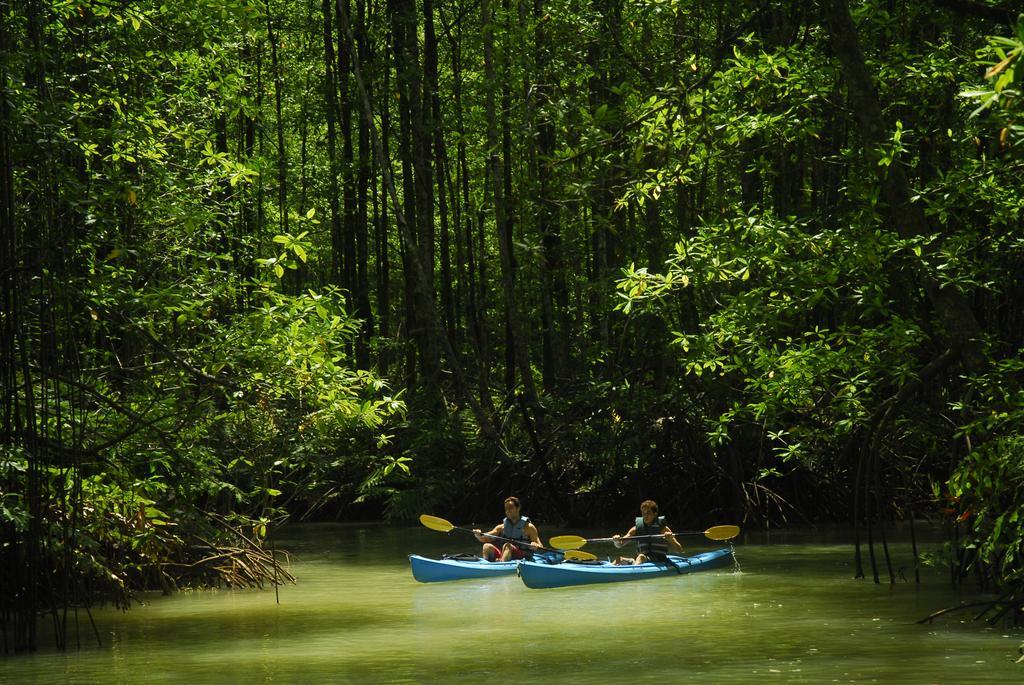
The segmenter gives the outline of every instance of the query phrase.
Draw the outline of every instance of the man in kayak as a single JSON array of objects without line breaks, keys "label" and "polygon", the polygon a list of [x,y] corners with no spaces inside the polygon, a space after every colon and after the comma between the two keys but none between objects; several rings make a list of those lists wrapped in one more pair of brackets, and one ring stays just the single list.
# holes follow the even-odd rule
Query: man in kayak
[{"label": "man in kayak", "polygon": [[[511,496],[504,500],[505,519],[486,534],[479,529],[472,530],[479,541],[483,542],[482,557],[489,561],[519,559],[532,557],[529,547],[540,549],[542,546],[537,528],[527,517],[521,515],[521,505],[517,497]],[[508,540],[497,540],[490,536],[498,536]],[[507,541],[514,540],[517,544]]]},{"label": "man in kayak", "polygon": [[626,544],[629,538],[637,537],[638,554],[635,558],[619,557],[612,563],[619,564],[640,564],[647,561],[658,562],[666,561],[670,545],[679,554],[683,554],[683,548],[673,534],[671,530],[665,522],[665,517],[658,515],[658,506],[653,500],[646,500],[640,504],[641,516],[636,518],[635,525],[623,536],[617,535],[613,536],[614,545],[619,548]]}]

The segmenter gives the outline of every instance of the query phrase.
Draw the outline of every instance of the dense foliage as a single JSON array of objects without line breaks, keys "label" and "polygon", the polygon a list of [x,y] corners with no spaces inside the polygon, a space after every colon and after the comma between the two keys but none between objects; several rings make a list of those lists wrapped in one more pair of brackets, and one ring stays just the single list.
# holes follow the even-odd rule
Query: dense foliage
[{"label": "dense foliage", "polygon": [[426,512],[490,520],[510,491],[525,497],[528,512],[547,521],[621,520],[647,497],[687,524],[852,522],[872,546],[894,520],[941,519],[951,542],[931,558],[1002,592],[1001,611],[1020,611],[1024,589],[1024,372],[1021,80],[1024,27],[998,0],[815,0],[512,2],[222,0],[182,3],[28,0],[0,3],[0,238],[2,437],[0,444],[0,570],[5,647],[25,648],[34,641],[32,616],[109,599],[125,603],[134,589],[217,581],[209,552],[243,541],[257,549],[286,517],[411,517]]}]

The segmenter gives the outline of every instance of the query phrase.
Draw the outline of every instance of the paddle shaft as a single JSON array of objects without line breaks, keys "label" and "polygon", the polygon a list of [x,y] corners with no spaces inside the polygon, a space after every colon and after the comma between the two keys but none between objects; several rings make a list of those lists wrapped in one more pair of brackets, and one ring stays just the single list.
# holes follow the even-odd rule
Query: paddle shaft
[{"label": "paddle shaft", "polygon": [[[508,542],[516,545],[522,548],[526,548],[534,550],[564,554],[562,550],[544,547],[535,547],[532,543],[480,532],[480,535],[486,538]],[[476,536],[476,531],[467,528],[456,526],[452,526],[452,530],[458,530],[470,533]]]},{"label": "paddle shaft", "polygon": [[[617,542],[620,548],[626,542],[635,540],[656,538],[665,538],[665,533],[660,534],[652,534],[625,536],[617,538],[613,537],[595,538],[589,539],[574,535],[555,536],[551,538],[549,544],[553,547],[560,549],[577,549],[589,543],[596,542]],[[674,539],[685,536],[695,536],[702,535],[712,540],[717,541],[727,540],[736,537],[740,531],[739,526],[729,525],[719,525],[704,531],[684,531],[668,534]]]},{"label": "paddle shaft", "polygon": [[[530,543],[525,543],[521,540],[516,540],[496,535],[480,533],[496,541],[503,540],[521,547],[527,546],[529,549],[541,552],[557,554],[567,561],[578,560],[597,560],[596,556],[590,553],[574,550],[564,551],[543,546],[536,548]],[[435,516],[424,514],[419,517],[420,522],[426,527],[440,532],[449,533],[453,530],[459,530],[477,535],[477,531],[457,526],[446,520]]]},{"label": "paddle shaft", "polygon": [[[648,535],[637,535],[626,537],[619,537],[618,540],[624,542],[632,540],[654,538],[661,538],[666,536],[663,534],[650,534]],[[693,536],[698,535],[703,537],[707,531],[687,531],[671,533],[671,537]],[[586,542],[613,542],[617,539],[611,537],[604,538],[586,539]]]}]

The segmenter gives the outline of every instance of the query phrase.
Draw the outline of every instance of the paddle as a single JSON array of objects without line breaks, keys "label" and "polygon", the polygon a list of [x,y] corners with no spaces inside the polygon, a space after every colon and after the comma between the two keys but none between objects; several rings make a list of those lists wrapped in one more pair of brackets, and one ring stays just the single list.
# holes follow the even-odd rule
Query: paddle
[{"label": "paddle", "polygon": [[[444,519],[424,514],[419,517],[420,522],[426,527],[436,531],[448,533],[454,529],[476,535],[472,529],[456,526]],[[559,549],[541,547],[540,550],[547,552],[552,552],[560,554],[567,560],[591,561],[597,559],[597,555],[572,549],[564,552]],[[534,549],[531,545],[518,540],[485,534],[489,538],[509,542],[518,546]]]},{"label": "paddle", "polygon": [[[673,533],[673,537],[701,535],[715,541],[726,540],[736,537],[740,532],[740,527],[733,525],[719,525],[703,531],[689,531]],[[589,539],[573,535],[564,535],[550,538],[548,543],[554,548],[566,550],[579,548],[590,542],[613,542],[614,538],[609,537]],[[619,540],[623,542],[643,538],[664,537],[660,535],[641,535],[629,537],[620,537]]]}]

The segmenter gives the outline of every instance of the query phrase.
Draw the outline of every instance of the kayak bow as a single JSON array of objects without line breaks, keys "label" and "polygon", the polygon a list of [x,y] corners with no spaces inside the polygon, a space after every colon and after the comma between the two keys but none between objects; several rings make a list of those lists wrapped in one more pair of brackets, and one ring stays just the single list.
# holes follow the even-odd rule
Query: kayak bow
[{"label": "kayak bow", "polygon": [[[440,559],[433,559],[414,554],[409,555],[413,576],[416,580],[424,583],[468,579],[488,578],[516,574],[517,565],[523,560],[496,561],[490,562],[478,556],[460,555],[445,556]],[[534,562],[540,565],[561,563],[563,559],[563,554],[534,552]],[[573,558],[568,553],[565,558]]]},{"label": "kayak bow", "polygon": [[513,575],[516,571],[518,561],[503,561],[489,562],[479,557],[471,558],[451,558],[433,559],[414,554],[409,556],[413,575],[416,580],[424,583],[477,578],[487,578],[505,575]]}]

